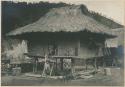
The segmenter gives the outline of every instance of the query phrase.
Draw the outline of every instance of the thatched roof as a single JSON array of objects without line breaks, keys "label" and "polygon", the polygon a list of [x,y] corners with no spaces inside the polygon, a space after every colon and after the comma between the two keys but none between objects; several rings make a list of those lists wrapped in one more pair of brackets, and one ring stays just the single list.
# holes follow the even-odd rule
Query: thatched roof
[{"label": "thatched roof", "polygon": [[29,24],[23,27],[17,29],[13,31],[8,33],[7,35],[9,36],[20,35],[25,33],[38,32],[62,32],[60,31],[67,32],[78,32],[83,31],[85,30],[90,32],[104,34],[111,35],[110,31],[111,31],[108,27],[98,22],[92,18],[83,14],[80,6],[72,5],[74,6],[69,6],[58,8],[54,8],[44,16],[42,17],[37,21],[31,24]]}]

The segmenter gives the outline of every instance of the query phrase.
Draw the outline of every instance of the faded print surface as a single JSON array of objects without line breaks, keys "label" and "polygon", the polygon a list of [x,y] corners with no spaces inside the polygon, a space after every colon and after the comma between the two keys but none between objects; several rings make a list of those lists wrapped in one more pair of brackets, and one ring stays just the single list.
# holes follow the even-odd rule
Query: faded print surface
[{"label": "faded print surface", "polygon": [[74,5],[63,2],[64,3],[58,3],[40,2],[34,3],[18,2],[2,1],[2,48],[1,64],[2,86],[24,86],[22,85],[30,86],[88,86],[123,86],[123,80],[124,62],[123,64],[124,57],[123,53],[124,43],[123,45],[124,37],[124,27],[123,25],[112,20],[95,11],[90,11],[87,6],[81,3],[81,5]]}]

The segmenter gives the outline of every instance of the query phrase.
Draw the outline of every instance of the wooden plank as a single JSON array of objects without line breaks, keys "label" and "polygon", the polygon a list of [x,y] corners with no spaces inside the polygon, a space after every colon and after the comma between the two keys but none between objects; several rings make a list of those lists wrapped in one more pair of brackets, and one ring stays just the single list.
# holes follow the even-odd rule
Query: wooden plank
[{"label": "wooden plank", "polygon": [[[32,55],[27,53],[23,54],[25,55],[32,58],[43,58],[44,60],[45,56],[42,56],[38,55],[40,56],[36,55]],[[75,58],[79,56],[49,56],[47,57],[56,58]]]},{"label": "wooden plank", "polygon": [[36,55],[33,55],[26,53],[23,54],[31,58],[43,58],[44,60],[45,56]]},{"label": "wooden plank", "polygon": [[41,77],[41,75],[37,74],[39,75],[30,73],[25,73],[25,76],[34,77]]},{"label": "wooden plank", "polygon": [[77,56],[52,56],[52,58],[75,58],[79,56]]}]

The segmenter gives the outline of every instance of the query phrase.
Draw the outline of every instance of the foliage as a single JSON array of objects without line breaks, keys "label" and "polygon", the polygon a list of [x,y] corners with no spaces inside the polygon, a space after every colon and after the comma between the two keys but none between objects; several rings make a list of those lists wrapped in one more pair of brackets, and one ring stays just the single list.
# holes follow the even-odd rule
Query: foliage
[{"label": "foliage", "polygon": [[2,1],[2,35],[6,35],[4,34],[10,31],[19,27],[24,26],[33,22],[37,20],[42,16],[48,12],[51,8],[61,7],[66,5],[68,4],[62,3],[57,4],[55,3],[42,2],[36,3],[32,3],[20,2],[16,3],[8,1]]}]

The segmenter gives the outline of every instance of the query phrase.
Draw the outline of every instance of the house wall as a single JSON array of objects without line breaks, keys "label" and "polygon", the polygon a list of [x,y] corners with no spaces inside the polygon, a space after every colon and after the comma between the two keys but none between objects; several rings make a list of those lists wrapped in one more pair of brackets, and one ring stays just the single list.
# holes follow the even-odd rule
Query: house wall
[{"label": "house wall", "polygon": [[62,41],[58,42],[58,55],[61,56],[78,56],[78,48],[77,41],[76,40],[72,41],[71,40],[69,41]]},{"label": "house wall", "polygon": [[74,41],[69,40],[71,41],[65,40],[61,40],[63,41],[57,41],[50,43],[52,42],[47,41],[43,41],[35,42],[36,43],[32,42],[29,42],[28,46],[28,50],[30,54],[35,55],[39,55],[44,56],[44,55],[49,53],[51,49],[52,51],[53,47],[51,47],[55,44],[57,46],[55,55],[62,56],[74,56],[78,54],[77,52],[76,54],[77,48],[77,43],[78,42]]},{"label": "house wall", "polygon": [[[55,55],[62,56],[78,56],[78,57],[86,59],[87,58],[91,58],[99,56],[103,56],[102,55],[98,55],[98,53],[99,49],[97,48],[93,48],[89,47],[89,45],[84,43],[84,40],[83,42],[79,42],[78,40],[73,39],[71,40],[63,40],[53,41],[54,45],[55,43],[56,45],[57,46]],[[31,53],[33,55],[38,55],[45,56],[46,53],[47,55],[50,51],[51,50],[50,47],[52,48],[54,48],[50,46],[53,44],[48,41],[38,41],[40,42],[34,41],[36,42],[29,42],[28,49],[30,54]],[[100,51],[100,54],[102,54],[102,51]]]},{"label": "house wall", "polygon": [[45,54],[46,52],[47,54],[48,49],[47,51],[48,46],[43,42],[42,44],[42,42],[38,43],[27,42],[29,43],[28,46],[28,52],[33,55],[39,55],[44,56]]}]

